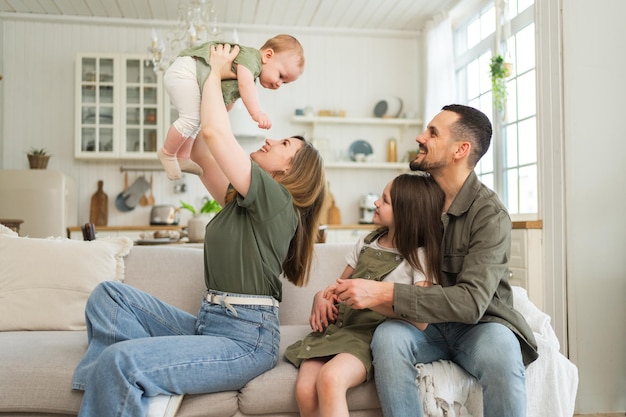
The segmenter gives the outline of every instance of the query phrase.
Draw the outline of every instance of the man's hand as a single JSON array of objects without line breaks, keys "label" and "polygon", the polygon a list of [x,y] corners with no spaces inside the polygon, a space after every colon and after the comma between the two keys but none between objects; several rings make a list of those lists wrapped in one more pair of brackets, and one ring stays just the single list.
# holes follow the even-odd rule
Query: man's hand
[{"label": "man's hand", "polygon": [[357,278],[355,279],[340,279],[337,279],[337,285],[335,289],[335,293],[340,301],[344,302],[348,305],[355,309],[360,309],[371,308],[381,306],[390,308],[393,303],[393,292],[394,284],[391,282],[383,282]]}]

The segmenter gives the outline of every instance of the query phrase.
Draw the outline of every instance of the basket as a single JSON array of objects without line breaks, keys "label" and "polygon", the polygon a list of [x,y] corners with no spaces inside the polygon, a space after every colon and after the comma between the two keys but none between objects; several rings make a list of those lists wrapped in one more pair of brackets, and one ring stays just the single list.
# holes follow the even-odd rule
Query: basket
[{"label": "basket", "polygon": [[50,156],[51,155],[38,155],[28,154],[29,165],[31,169],[46,169]]}]

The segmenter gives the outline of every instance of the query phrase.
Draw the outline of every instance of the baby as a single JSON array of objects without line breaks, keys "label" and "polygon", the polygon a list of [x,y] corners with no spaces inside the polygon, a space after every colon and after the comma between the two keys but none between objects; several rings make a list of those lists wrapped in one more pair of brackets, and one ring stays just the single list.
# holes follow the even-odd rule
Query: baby
[{"label": "baby", "polygon": [[[202,168],[190,159],[190,155],[193,142],[199,131],[200,123],[200,105],[203,85],[212,68],[208,64],[211,46],[217,42],[209,42],[199,46],[183,50],[164,75],[164,84],[172,103],[179,113],[178,118],[169,128],[162,148],[158,150],[157,154],[170,180],[180,179],[183,171],[202,176]],[[302,74],[304,63],[303,48],[297,39],[290,35],[280,34],[266,41],[260,49],[239,45],[240,50],[233,62],[230,74],[222,75],[222,86],[224,102],[229,111],[240,96],[253,121],[258,123],[259,128],[267,129],[271,128],[271,120],[261,109],[255,84],[257,77],[264,88],[277,89],[283,84],[294,81]]]}]

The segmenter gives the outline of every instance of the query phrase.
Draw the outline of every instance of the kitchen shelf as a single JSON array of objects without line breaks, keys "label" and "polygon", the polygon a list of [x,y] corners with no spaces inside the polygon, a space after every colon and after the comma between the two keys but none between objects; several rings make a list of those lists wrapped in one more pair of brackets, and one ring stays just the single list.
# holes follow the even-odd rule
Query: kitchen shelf
[{"label": "kitchen shelf", "polygon": [[[378,129],[376,131],[380,133],[387,132],[385,137],[389,138],[389,132],[394,130],[397,135],[391,137],[398,137],[401,142],[405,135],[405,130],[409,128],[418,128],[422,126],[422,121],[418,119],[394,118],[358,117],[310,116],[292,116],[292,122],[295,123],[309,125],[311,130],[310,134],[313,142],[318,140],[318,131],[324,127],[324,132],[335,131],[334,125],[338,129],[344,129],[350,126],[360,127],[367,126]],[[335,152],[329,152],[328,155],[332,155],[325,164],[326,168],[331,169],[387,170],[408,171],[408,162],[385,162],[380,160],[373,162],[356,162],[338,158]],[[374,139],[370,141],[376,149],[378,145],[377,155],[381,155],[380,145],[383,141]],[[336,151],[338,141],[333,140],[333,146]],[[399,160],[403,160],[401,151]],[[373,128],[370,133],[374,132]]]},{"label": "kitchen shelf", "polygon": [[419,119],[393,118],[348,117],[316,116],[293,116],[291,122],[305,124],[337,124],[360,125],[381,125],[401,127],[413,127],[420,126],[424,123]]},{"label": "kitchen shelf", "polygon": [[374,169],[378,170],[382,169],[399,170],[409,170],[409,166],[408,162],[396,162],[396,163],[378,162],[326,162],[325,164],[325,168],[347,169],[362,169],[369,170]]}]

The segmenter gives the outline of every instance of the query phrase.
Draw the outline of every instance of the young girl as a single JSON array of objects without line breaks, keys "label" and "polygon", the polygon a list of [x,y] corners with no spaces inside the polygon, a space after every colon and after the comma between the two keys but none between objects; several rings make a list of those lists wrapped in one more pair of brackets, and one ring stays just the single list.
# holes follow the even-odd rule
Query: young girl
[{"label": "young girl", "polygon": [[152,398],[164,395],[179,399],[182,394],[205,393],[240,389],[250,380],[272,368],[277,363],[280,335],[278,304],[282,298],[281,271],[291,283],[302,286],[307,282],[326,186],[323,161],[318,151],[300,137],[291,137],[280,140],[268,139],[260,149],[248,155],[232,135],[226,110],[222,101],[220,71],[227,68],[238,48],[229,53],[228,45],[212,47],[210,62],[214,70],[206,81],[201,110],[202,128],[198,142],[204,147],[198,160],[204,171],[202,179],[208,191],[224,207],[206,228],[204,248],[206,291],[197,317],[182,311],[128,285],[111,281],[100,284],[91,294],[86,307],[88,350],[74,373],[73,389],[85,390],[79,416],[83,417],[146,416]]},{"label": "young girl", "polygon": [[[158,150],[157,154],[170,180],[180,179],[181,171],[202,175],[202,168],[189,157],[194,140],[200,128],[200,102],[204,83],[212,69],[209,64],[210,49],[219,43],[209,42],[202,45],[184,50],[164,74],[164,84],[172,103],[179,113],[178,119],[170,126],[162,148]],[[271,128],[271,120],[261,109],[255,84],[257,77],[264,88],[277,89],[283,84],[294,81],[301,75],[304,65],[303,48],[296,38],[285,34],[280,34],[266,41],[260,49],[239,45],[239,51],[230,68],[225,68],[221,75],[222,93],[227,110],[231,109],[237,99],[241,98],[252,119],[258,123],[259,128],[267,129]]]},{"label": "young girl", "polygon": [[[376,208],[373,221],[379,228],[357,242],[352,253],[347,256],[347,265],[340,279],[359,278],[425,285],[436,284],[440,274],[440,245],[442,234],[440,217],[443,209],[444,193],[429,175],[402,174],[387,184],[381,197],[375,202]],[[350,307],[343,301],[336,306],[335,284],[315,295],[310,321],[313,332],[304,339],[288,347],[285,355],[288,360],[300,368],[296,384],[297,403],[302,417],[321,416],[349,416],[346,395],[348,389],[372,378],[372,362],[370,343],[376,326],[387,318],[394,316],[392,311],[357,310]],[[420,330],[424,330],[428,324],[414,323]]]}]

